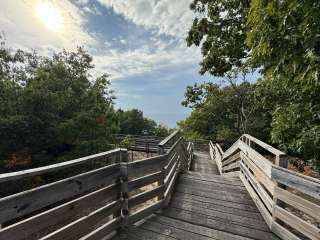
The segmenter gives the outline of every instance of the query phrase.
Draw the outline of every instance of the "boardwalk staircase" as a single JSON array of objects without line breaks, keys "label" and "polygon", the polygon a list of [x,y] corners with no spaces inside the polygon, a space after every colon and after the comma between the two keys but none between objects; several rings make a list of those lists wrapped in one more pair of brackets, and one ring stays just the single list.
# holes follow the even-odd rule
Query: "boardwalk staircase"
[{"label": "boardwalk staircase", "polygon": [[[208,142],[208,151],[194,151],[194,142],[186,141],[177,130],[157,144],[158,156],[128,162],[127,149],[117,149],[57,164],[11,173],[0,174],[0,184],[2,197],[0,201],[0,240],[41,239],[69,240],[73,239],[90,240],[98,239],[167,240],[204,240],[285,239],[292,240],[305,239],[320,240],[320,181],[316,179],[288,170],[286,157],[284,153],[249,135],[244,135],[224,152],[218,143]],[[31,182],[37,182],[28,189],[23,187],[18,191],[10,190]]]}]

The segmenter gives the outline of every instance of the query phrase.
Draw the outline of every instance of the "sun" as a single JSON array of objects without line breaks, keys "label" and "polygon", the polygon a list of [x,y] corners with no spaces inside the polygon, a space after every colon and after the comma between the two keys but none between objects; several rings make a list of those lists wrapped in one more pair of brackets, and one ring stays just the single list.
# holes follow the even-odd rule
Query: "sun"
[{"label": "sun", "polygon": [[50,2],[46,1],[43,1],[37,5],[36,10],[37,15],[46,26],[48,28],[52,31],[57,32],[61,32],[63,28],[64,22],[63,23],[63,18],[59,10]]}]

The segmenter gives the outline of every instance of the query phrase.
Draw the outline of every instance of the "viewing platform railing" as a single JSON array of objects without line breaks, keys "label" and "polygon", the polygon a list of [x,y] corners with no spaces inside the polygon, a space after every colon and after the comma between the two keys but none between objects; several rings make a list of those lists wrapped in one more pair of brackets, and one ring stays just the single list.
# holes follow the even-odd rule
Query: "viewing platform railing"
[{"label": "viewing platform railing", "polygon": [[285,153],[249,135],[245,134],[228,149],[224,153],[219,144],[210,143],[210,157],[217,162],[220,173],[225,176],[239,176],[258,208],[270,229],[282,239],[291,240],[305,239],[320,240],[320,180],[313,178],[304,175],[287,169],[288,164]]},{"label": "viewing platform railing", "polygon": [[10,240],[27,239],[40,239],[61,240],[76,239],[87,240],[100,239],[119,230],[125,231],[127,227],[142,219],[168,204],[172,190],[179,173],[189,168],[193,153],[193,144],[185,142],[179,132],[174,132],[159,145],[159,156],[128,162],[127,149],[118,149],[48,166],[11,173],[0,174],[0,183],[5,184],[9,187],[12,182],[21,180],[25,178],[35,178],[44,174],[59,173],[63,170],[83,167],[83,172],[36,187],[0,198],[0,222],[2,226],[0,230],[0,239]]}]

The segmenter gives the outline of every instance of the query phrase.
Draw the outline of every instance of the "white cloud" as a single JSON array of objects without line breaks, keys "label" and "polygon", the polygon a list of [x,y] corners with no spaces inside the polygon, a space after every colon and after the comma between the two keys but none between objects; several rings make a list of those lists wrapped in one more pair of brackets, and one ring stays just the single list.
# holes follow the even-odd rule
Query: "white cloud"
[{"label": "white cloud", "polygon": [[[141,74],[174,66],[175,65],[181,65],[193,63],[196,65],[200,57],[200,53],[193,48],[188,48],[181,46],[177,46],[173,48],[166,48],[165,43],[156,42],[157,46],[152,44],[148,46],[141,46],[140,48],[132,50],[122,51],[114,49],[110,49],[93,58],[97,72],[106,72],[110,73],[112,79],[123,79],[130,76]],[[158,46],[162,44],[165,46],[160,47]]]},{"label": "white cloud", "polygon": [[116,13],[121,14],[134,23],[143,26],[148,29],[156,29],[160,33],[180,37],[184,37],[186,34],[192,22],[194,15],[189,9],[189,6],[192,0],[120,0],[99,0],[100,3],[108,7],[112,7]]},{"label": "white cloud", "polygon": [[63,19],[63,27],[61,32],[53,32],[40,20],[36,13],[38,4],[42,1],[36,0],[30,0],[26,1],[18,0],[1,0],[0,21],[1,31],[4,31],[6,35],[8,45],[15,48],[22,45],[26,48],[30,48],[38,50],[41,53],[49,47],[49,49],[61,50],[63,48],[70,50],[76,49],[76,46],[83,45],[89,46],[94,45],[96,41],[88,32],[84,31],[83,26],[85,23],[85,19],[81,14],[78,8],[67,0],[51,1],[53,5],[61,15]]},{"label": "white cloud", "polygon": [[[112,7],[116,13],[123,15],[127,19],[135,24],[142,26],[152,32],[152,37],[148,39],[144,39],[140,45],[134,48],[130,48],[131,40],[122,36],[117,37],[114,41],[109,41],[101,39],[99,33],[91,33],[84,29],[88,20],[86,13],[95,11],[96,15],[101,14],[94,5],[89,5],[89,0],[78,0],[78,6],[67,0],[54,0],[50,1],[61,14],[63,18],[64,26],[61,32],[53,32],[42,23],[35,13],[37,5],[41,0],[1,0],[0,6],[0,31],[6,32],[7,44],[11,47],[25,49],[36,49],[40,54],[49,55],[54,51],[59,51],[63,48],[69,50],[73,50],[78,46],[84,46],[90,51],[93,56],[96,67],[94,74],[110,73],[113,79],[122,79],[131,76],[165,68],[174,65],[194,63],[195,64],[199,61],[200,53],[198,49],[186,47],[184,39],[188,28],[192,21],[193,16],[192,12],[188,9],[190,0],[171,1],[167,0],[99,0],[105,7]],[[113,42],[120,42],[126,49],[113,48]],[[166,34],[171,36],[169,39],[163,38],[160,34]]]},{"label": "white cloud", "polygon": [[[103,5],[108,8],[112,8],[114,12],[123,16],[128,20],[137,25],[144,27],[152,32],[153,36],[136,49],[130,49],[124,52],[120,51],[105,52],[103,56],[96,57],[95,63],[98,69],[109,71],[114,79],[125,78],[133,75],[140,74],[160,69],[174,65],[194,63],[196,65],[199,61],[200,57],[200,53],[199,49],[186,47],[185,38],[194,17],[193,12],[189,10],[189,5],[191,0],[123,0],[97,0]],[[170,35],[172,39],[163,39],[160,34]],[[124,44],[128,44],[129,40],[121,39],[120,42]]]}]

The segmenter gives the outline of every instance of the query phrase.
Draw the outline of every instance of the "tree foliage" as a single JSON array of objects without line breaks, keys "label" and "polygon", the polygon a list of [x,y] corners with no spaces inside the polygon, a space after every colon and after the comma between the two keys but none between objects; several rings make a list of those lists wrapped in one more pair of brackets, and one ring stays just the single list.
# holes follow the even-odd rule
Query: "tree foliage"
[{"label": "tree foliage", "polygon": [[218,0],[214,1],[206,0],[195,0],[191,3],[190,7],[197,15],[188,34],[187,41],[188,46],[194,45],[199,46],[201,45],[201,50],[203,58],[200,64],[200,73],[203,74],[207,72],[216,76],[223,76],[235,68],[244,68],[244,61],[249,55],[248,48],[245,41],[246,37],[246,26],[245,24],[249,6],[249,0]]},{"label": "tree foliage", "polygon": [[120,109],[117,112],[118,119],[119,123],[120,133],[124,134],[139,135],[149,135],[164,136],[168,136],[171,130],[161,124],[157,124],[154,120],[144,117],[143,113],[141,110],[135,109],[124,111]]},{"label": "tree foliage", "polygon": [[238,137],[244,133],[251,133],[264,140],[268,137],[268,126],[270,123],[271,117],[269,113],[261,111],[261,105],[254,104],[256,98],[255,93],[256,84],[251,84],[243,81],[240,85],[233,82],[230,86],[220,87],[216,84],[210,83],[205,83],[200,85],[196,84],[192,87],[188,86],[185,95],[186,100],[181,104],[190,107],[194,110],[186,120],[179,123],[185,134],[191,138],[209,138],[219,142],[225,143],[229,145],[235,141]]},{"label": "tree foliage", "polygon": [[25,149],[36,158],[37,154],[56,157],[65,151],[72,157],[77,157],[108,149],[111,133],[115,131],[117,127],[114,114],[113,103],[113,95],[109,88],[110,83],[106,74],[91,80],[88,71],[93,67],[91,63],[92,59],[82,48],[78,48],[77,52],[70,53],[65,51],[55,54],[52,58],[40,57],[33,53],[32,54],[19,51],[12,53],[6,49],[2,49],[1,55],[0,96],[0,140],[1,158],[6,158],[9,154]]},{"label": "tree foliage", "polygon": [[51,57],[43,57],[34,52],[27,52],[19,50],[15,51],[6,48],[2,41],[0,48],[0,165],[1,171],[17,170],[21,168],[38,166],[71,159],[107,150],[112,147],[112,134],[118,133],[133,134],[147,134],[168,135],[170,130],[150,119],[144,117],[142,111],[134,110],[123,111],[114,109],[114,96],[110,88],[110,82],[107,74],[96,77],[90,76],[90,71],[93,67],[92,58],[83,48],[79,48],[74,52],[63,51],[55,54]]},{"label": "tree foliage", "polygon": [[215,1],[203,0],[194,0],[190,7],[197,15],[187,37],[187,44],[201,46],[203,58],[199,68],[202,74],[207,72],[215,76],[226,76],[234,70],[243,71],[259,71],[264,78],[256,84],[255,90],[256,100],[253,104],[261,104],[264,112],[271,115],[270,129],[271,141],[290,153],[296,154],[311,162],[320,170],[320,150],[319,146],[320,126],[320,41],[320,2],[315,0],[308,1],[248,0]]},{"label": "tree foliage", "polygon": [[[279,144],[287,151],[298,154],[306,160],[310,160],[320,171],[320,93],[320,11],[320,1],[271,1],[253,0],[248,18],[248,26],[250,30],[247,35],[247,44],[252,49],[251,62],[257,66],[263,66],[265,81],[262,87],[267,94],[274,96],[274,107],[272,129],[272,141]],[[266,101],[271,98],[264,94],[264,100]]]}]

